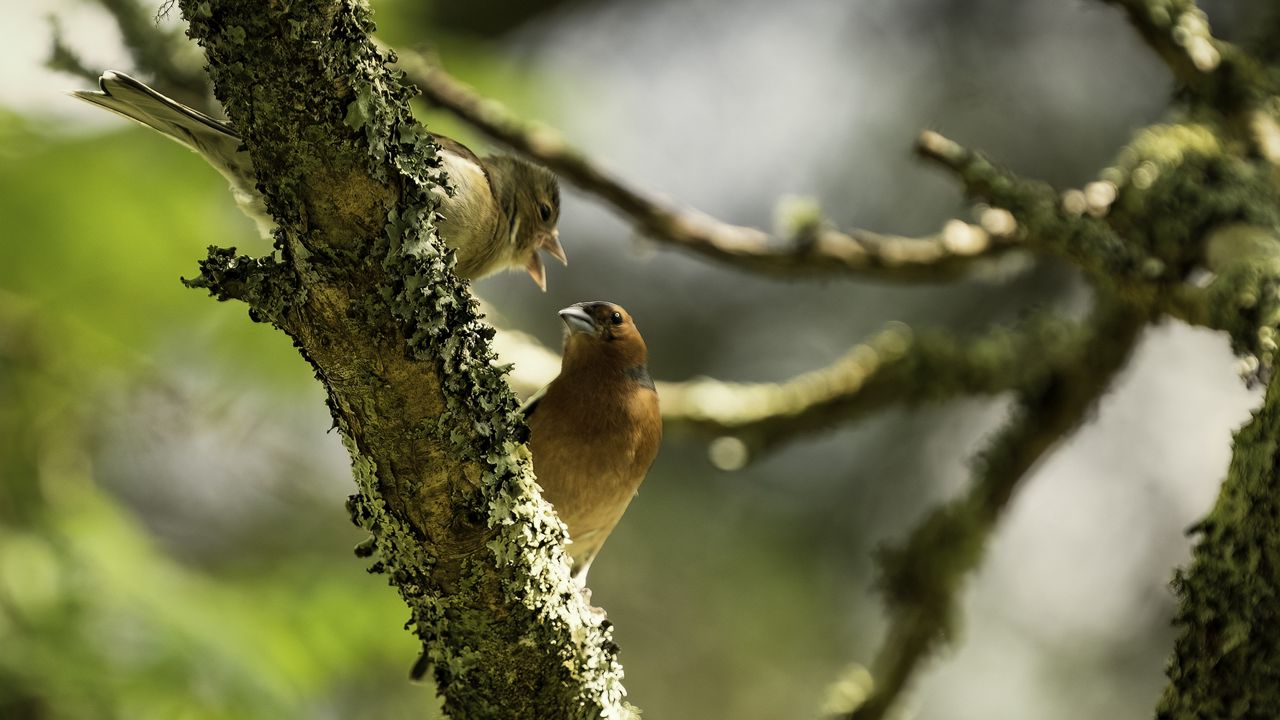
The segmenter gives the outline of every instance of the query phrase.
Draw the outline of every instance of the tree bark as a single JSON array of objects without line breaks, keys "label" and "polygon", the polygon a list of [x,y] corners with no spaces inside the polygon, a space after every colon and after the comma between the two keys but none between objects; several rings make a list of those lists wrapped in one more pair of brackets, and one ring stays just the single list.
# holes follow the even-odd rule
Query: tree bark
[{"label": "tree bark", "polygon": [[538,495],[524,443],[527,433],[501,372],[491,367],[490,328],[482,323],[466,285],[451,273],[452,258],[436,236],[432,220],[442,175],[433,142],[408,111],[409,92],[368,37],[372,27],[365,5],[350,0],[296,0],[287,4],[249,0],[179,0],[191,36],[205,48],[215,91],[252,155],[262,191],[278,226],[275,256],[255,259],[214,248],[195,283],[220,298],[243,299],[255,319],[271,322],[290,336],[327,390],[329,409],[351,455],[358,490],[350,502],[353,519],[372,533],[376,564],[405,599],[431,662],[445,709],[454,718],[620,717],[629,713],[609,624],[587,606],[570,579],[563,549],[564,527]]}]

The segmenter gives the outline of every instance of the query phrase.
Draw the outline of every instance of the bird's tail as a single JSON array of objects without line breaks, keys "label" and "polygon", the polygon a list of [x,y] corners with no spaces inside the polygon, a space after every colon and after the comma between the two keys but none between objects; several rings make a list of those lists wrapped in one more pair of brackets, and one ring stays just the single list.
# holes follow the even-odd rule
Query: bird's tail
[{"label": "bird's tail", "polygon": [[229,124],[222,122],[169,98],[130,76],[112,71],[106,71],[99,78],[100,91],[72,91],[73,96],[149,127],[201,154],[209,155],[211,151],[229,155],[236,152],[241,144],[240,137]]},{"label": "bird's tail", "polygon": [[130,76],[112,71],[105,71],[99,79],[100,91],[72,91],[70,95],[146,126],[198,153],[230,181],[237,203],[258,225],[264,237],[270,237],[273,225],[261,196],[256,190],[256,178],[250,157],[243,149],[242,140],[230,124],[218,120],[169,98]]}]

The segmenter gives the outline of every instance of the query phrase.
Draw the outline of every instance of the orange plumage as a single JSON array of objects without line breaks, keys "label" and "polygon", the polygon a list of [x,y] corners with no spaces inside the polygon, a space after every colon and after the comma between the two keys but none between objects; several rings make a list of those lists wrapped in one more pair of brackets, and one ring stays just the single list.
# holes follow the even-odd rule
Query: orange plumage
[{"label": "orange plumage", "polygon": [[559,312],[567,330],[560,376],[525,405],[535,474],[546,498],[569,528],[574,575],[583,585],[590,564],[630,503],[656,455],[661,441],[662,429],[657,393],[647,371],[647,347],[627,311],[609,302],[582,302]]}]

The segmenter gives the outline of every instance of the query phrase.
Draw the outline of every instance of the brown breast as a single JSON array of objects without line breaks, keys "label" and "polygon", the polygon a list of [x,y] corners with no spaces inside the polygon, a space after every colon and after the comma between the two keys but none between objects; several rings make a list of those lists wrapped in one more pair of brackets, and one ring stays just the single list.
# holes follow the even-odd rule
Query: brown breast
[{"label": "brown breast", "polygon": [[534,468],[544,494],[568,527],[573,543],[568,547],[577,567],[590,561],[623,514],[656,456],[662,436],[655,391],[631,381],[593,386],[592,392],[575,392],[563,377],[552,383],[530,418],[531,440]]}]

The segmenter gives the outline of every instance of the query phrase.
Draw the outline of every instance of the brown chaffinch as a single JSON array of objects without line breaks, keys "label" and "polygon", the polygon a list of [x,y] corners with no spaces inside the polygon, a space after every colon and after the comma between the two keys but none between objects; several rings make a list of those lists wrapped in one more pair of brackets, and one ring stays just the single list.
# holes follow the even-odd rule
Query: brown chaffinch
[{"label": "brown chaffinch", "polygon": [[636,493],[656,455],[661,441],[662,429],[657,392],[647,370],[647,348],[630,315],[622,308],[609,302],[583,302],[558,312],[567,327],[561,372],[555,380],[525,403],[524,410],[531,434],[529,443],[539,486],[569,529],[573,576],[584,586],[589,566]]},{"label": "brown chaffinch", "polygon": [[[547,169],[507,154],[480,158],[463,144],[441,135],[435,135],[444,168],[453,187],[453,194],[437,190],[441,202],[437,227],[444,242],[456,251],[456,272],[464,278],[476,279],[512,268],[524,268],[545,291],[545,269],[538,252],[541,248],[566,265],[566,256],[557,236],[560,198],[558,178]],[[257,189],[253,165],[241,139],[232,126],[168,98],[144,84],[124,74],[108,71],[99,78],[100,92],[75,91],[74,96],[149,127],[195,151],[230,181],[238,207],[256,223],[264,237],[271,238],[274,224]]]}]

